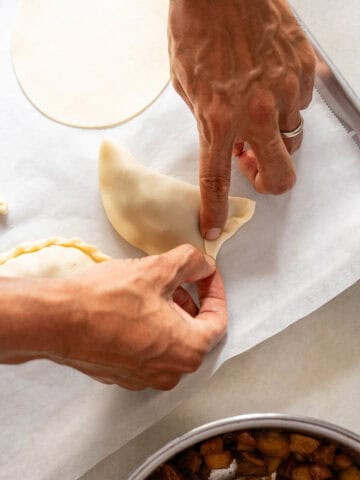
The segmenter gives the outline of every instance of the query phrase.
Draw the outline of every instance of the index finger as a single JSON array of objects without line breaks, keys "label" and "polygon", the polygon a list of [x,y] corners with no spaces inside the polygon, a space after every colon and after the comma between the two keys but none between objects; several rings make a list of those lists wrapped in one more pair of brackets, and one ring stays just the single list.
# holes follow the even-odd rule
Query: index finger
[{"label": "index finger", "polygon": [[195,318],[197,328],[204,331],[206,335],[208,343],[208,351],[212,349],[221,339],[225,335],[227,324],[227,305],[224,285],[219,271],[218,270],[211,276],[198,282],[197,286],[200,305],[199,313]]},{"label": "index finger", "polygon": [[230,185],[231,171],[231,161],[234,138],[226,138],[215,141],[211,139],[209,140],[201,136],[200,139],[200,186],[201,198],[200,221],[200,229],[202,236],[208,240],[214,240],[219,237],[227,219],[228,205],[228,194]]}]

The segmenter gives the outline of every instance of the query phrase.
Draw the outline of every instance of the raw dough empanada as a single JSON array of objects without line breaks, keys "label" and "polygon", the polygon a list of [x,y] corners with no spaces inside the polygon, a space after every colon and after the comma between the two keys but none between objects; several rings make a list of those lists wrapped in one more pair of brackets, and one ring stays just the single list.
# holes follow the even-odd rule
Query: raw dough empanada
[{"label": "raw dough empanada", "polygon": [[198,225],[199,220],[200,198],[199,188],[174,178],[157,173],[146,168],[136,161],[129,152],[112,144],[108,141],[104,141],[100,150],[99,174],[100,180],[100,190],[104,207],[110,221],[119,234],[136,247],[150,254],[157,254],[162,253],[184,243],[190,243],[215,258],[222,244],[235,233],[238,229],[252,218],[255,207],[255,201],[238,197],[229,197],[229,216],[222,234],[217,241],[206,241],[201,236]]},{"label": "raw dough empanada", "polygon": [[88,245],[77,239],[67,240],[60,238],[53,238],[33,243],[25,243],[6,253],[0,254],[0,276],[15,277],[32,277],[59,278],[66,277],[72,274],[79,273],[97,263],[108,260],[110,257],[102,253],[92,246]]}]

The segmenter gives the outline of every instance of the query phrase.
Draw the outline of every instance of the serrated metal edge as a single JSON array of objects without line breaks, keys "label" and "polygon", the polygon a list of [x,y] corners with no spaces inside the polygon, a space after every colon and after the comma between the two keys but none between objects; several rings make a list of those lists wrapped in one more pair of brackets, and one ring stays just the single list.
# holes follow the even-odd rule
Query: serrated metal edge
[{"label": "serrated metal edge", "polygon": [[321,91],[319,87],[314,87],[314,89],[318,94],[321,99],[322,100],[333,115],[340,124],[346,131],[346,132],[351,134],[353,132],[355,133],[353,128],[352,127],[352,126],[345,122],[345,120],[338,115],[326,99],[326,97]]},{"label": "serrated metal edge", "polygon": [[321,99],[324,103],[330,112],[334,115],[337,120],[346,131],[349,135],[353,132],[355,133],[352,127],[348,124],[335,112],[326,99],[326,96],[320,91],[319,87],[314,87],[314,89],[318,94]]},{"label": "serrated metal edge", "polygon": [[360,137],[354,129],[347,123],[335,112],[326,99],[326,97],[317,86],[313,89],[318,93],[319,96],[330,112],[336,119],[341,126],[343,127],[346,132],[351,138],[359,150],[360,150]]},{"label": "serrated metal edge", "polygon": [[[321,57],[320,59],[326,64],[334,77],[341,82],[342,89],[346,91],[348,98],[352,99],[352,104],[356,103],[358,111],[360,115],[359,104],[359,98],[325,52],[311,31],[292,6],[292,10],[299,24],[308,37],[314,48],[316,54]],[[360,149],[360,131],[357,131],[336,112],[331,106],[334,102],[333,98],[328,99],[327,97],[331,95],[325,91],[323,93],[321,86],[317,85],[316,77],[314,88],[330,111],[352,139],[357,147]]]}]

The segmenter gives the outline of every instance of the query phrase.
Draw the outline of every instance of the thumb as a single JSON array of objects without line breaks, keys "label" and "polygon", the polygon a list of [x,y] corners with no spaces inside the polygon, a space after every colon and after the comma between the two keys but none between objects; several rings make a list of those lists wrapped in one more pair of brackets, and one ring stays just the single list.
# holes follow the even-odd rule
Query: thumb
[{"label": "thumb", "polygon": [[200,185],[201,199],[200,222],[200,228],[202,236],[208,240],[214,240],[219,237],[227,219],[228,205],[228,195],[231,177],[231,161],[234,139],[231,135],[216,142],[208,142],[201,134],[200,139]]},{"label": "thumb", "polygon": [[172,272],[167,275],[168,280],[165,289],[166,293],[172,295],[178,286],[187,282],[196,282],[212,275],[216,269],[216,264],[213,258],[201,252],[201,251],[189,244],[184,244],[162,255],[161,255],[168,266],[168,270]]},{"label": "thumb", "polygon": [[202,281],[198,282],[197,286],[200,304],[200,309],[198,315],[195,317],[198,330],[202,330],[209,343],[208,344],[208,350],[212,349],[221,339],[225,333],[227,325],[227,309],[226,296],[223,281],[219,271],[216,271],[212,276]]}]

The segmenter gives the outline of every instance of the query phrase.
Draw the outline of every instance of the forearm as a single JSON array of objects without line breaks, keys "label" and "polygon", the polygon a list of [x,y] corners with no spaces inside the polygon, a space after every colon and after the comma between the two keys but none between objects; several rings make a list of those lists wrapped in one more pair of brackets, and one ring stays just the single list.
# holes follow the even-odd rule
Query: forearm
[{"label": "forearm", "polygon": [[71,297],[67,282],[55,280],[4,278],[0,278],[0,363],[19,363],[38,358],[48,358],[66,350],[64,343],[62,332],[67,325],[76,317],[76,307]]}]

